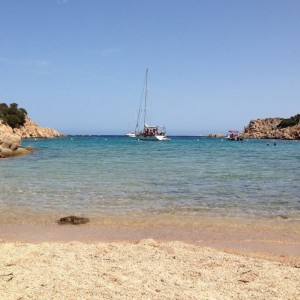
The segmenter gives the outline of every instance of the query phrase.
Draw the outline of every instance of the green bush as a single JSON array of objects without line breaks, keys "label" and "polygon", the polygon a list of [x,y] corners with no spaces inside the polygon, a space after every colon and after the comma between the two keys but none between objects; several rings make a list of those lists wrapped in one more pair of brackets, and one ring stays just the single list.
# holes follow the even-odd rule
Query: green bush
[{"label": "green bush", "polygon": [[26,110],[22,108],[18,108],[18,104],[16,103],[11,103],[9,107],[6,103],[0,103],[0,119],[2,119],[4,123],[8,125],[13,128],[19,128],[19,127],[24,125],[26,118],[27,114]]},{"label": "green bush", "polygon": [[277,127],[278,128],[284,128],[294,126],[300,123],[300,114],[297,114],[297,115],[290,117],[292,118],[286,119],[282,119],[280,123]]}]

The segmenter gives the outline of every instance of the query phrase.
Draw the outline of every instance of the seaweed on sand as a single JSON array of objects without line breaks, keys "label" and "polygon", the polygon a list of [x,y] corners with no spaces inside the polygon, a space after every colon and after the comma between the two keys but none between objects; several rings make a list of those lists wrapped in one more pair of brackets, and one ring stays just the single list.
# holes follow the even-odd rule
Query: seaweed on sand
[{"label": "seaweed on sand", "polygon": [[63,225],[70,224],[75,225],[84,224],[90,221],[88,218],[79,217],[75,216],[69,216],[61,218],[57,221],[58,224]]}]

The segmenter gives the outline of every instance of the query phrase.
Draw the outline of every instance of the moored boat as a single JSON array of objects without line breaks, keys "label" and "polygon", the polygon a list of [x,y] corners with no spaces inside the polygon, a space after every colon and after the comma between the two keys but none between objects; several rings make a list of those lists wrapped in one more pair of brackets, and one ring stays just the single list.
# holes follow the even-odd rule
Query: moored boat
[{"label": "moored boat", "polygon": [[162,126],[152,126],[144,125],[144,126],[143,130],[139,132],[136,136],[138,139],[139,140],[159,141],[166,141],[171,139],[167,137],[166,134],[165,128]]},{"label": "moored boat", "polygon": [[229,130],[226,138],[228,139],[226,140],[235,141],[241,141],[244,139],[239,136],[239,131],[237,130]]},{"label": "moored boat", "polygon": [[[143,93],[140,104],[138,118],[136,128],[135,135],[138,140],[149,141],[167,141],[171,139],[167,137],[165,128],[166,127],[157,125],[151,126],[146,124],[147,101],[148,77],[148,69],[146,69],[146,74],[144,86]],[[142,101],[144,103],[143,116],[143,128],[140,130],[138,130],[138,124],[142,105]]]}]

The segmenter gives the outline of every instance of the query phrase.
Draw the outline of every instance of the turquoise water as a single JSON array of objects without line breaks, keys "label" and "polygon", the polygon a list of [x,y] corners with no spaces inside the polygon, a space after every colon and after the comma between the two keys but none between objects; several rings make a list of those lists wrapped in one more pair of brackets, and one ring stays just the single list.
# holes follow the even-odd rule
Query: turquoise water
[{"label": "turquoise water", "polygon": [[8,216],[10,221],[40,215],[39,222],[44,222],[49,215],[73,214],[86,215],[94,217],[108,216],[140,218],[144,215],[183,216],[222,218],[250,217],[265,218],[287,217],[296,220],[300,220],[300,141],[251,140],[240,142],[194,137],[174,137],[168,142],[144,142],[121,136],[100,136],[82,137],[74,136],[69,138],[46,140],[24,140],[23,146],[30,145],[37,149],[32,155],[0,160],[1,179],[0,186],[0,219],[6,223]]}]

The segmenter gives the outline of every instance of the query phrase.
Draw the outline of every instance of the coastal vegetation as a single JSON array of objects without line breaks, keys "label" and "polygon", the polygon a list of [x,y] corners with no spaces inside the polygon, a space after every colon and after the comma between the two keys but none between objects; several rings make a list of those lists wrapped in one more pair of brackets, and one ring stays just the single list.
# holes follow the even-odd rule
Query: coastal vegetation
[{"label": "coastal vegetation", "polygon": [[294,126],[300,124],[300,114],[298,114],[296,115],[291,117],[287,119],[282,119],[280,123],[277,127],[278,128],[285,128]]},{"label": "coastal vegetation", "polygon": [[24,125],[25,121],[26,121],[27,111],[23,108],[18,108],[18,104],[16,103],[11,103],[9,106],[5,103],[0,103],[0,118],[3,122],[3,123],[8,125],[12,128],[18,128]]}]

